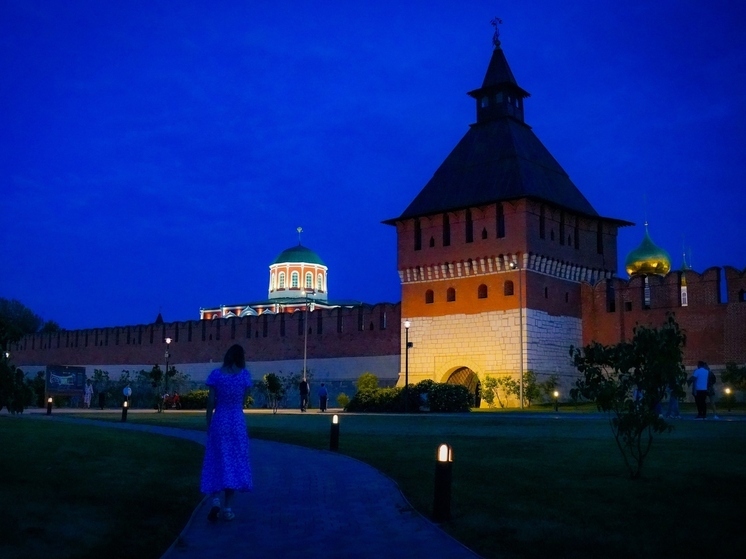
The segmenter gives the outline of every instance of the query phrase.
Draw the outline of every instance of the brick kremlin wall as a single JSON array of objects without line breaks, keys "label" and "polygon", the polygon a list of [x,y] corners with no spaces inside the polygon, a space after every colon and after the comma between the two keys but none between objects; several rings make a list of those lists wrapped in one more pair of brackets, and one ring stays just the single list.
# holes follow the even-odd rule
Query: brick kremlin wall
[{"label": "brick kremlin wall", "polygon": [[[727,362],[746,363],[746,272],[730,267],[712,268],[700,273],[690,270],[685,271],[688,306],[681,306],[682,271],[672,272],[664,277],[649,277],[650,293],[650,308],[645,307],[643,278],[637,277],[627,281],[619,279],[604,280],[594,285],[583,283],[581,289],[581,298],[583,322],[583,343],[587,344],[594,340],[606,344],[631,339],[635,325],[660,326],[671,312],[688,337],[684,350],[685,365],[690,368],[695,366],[698,360],[706,361],[713,368],[722,369]],[[721,297],[723,291],[727,297]]]},{"label": "brick kremlin wall", "polygon": [[[30,334],[10,348],[13,363],[20,367],[29,369],[53,364],[104,368],[108,366],[140,368],[158,363],[163,367],[166,347],[165,338],[171,337],[169,364],[188,373],[197,364],[221,363],[226,349],[236,342],[245,347],[248,363],[261,363],[263,369],[277,363],[283,366],[295,365],[300,372],[304,351],[304,324],[306,312],[274,315],[266,314],[259,316],[65,331],[48,334]],[[401,304],[380,304],[350,309],[316,310],[308,313],[307,355],[309,369],[313,370],[314,363],[329,363],[335,361],[349,365],[357,362],[362,368],[367,363],[392,363],[391,370],[378,373],[396,379],[401,333]],[[381,356],[393,358],[381,361]]]}]

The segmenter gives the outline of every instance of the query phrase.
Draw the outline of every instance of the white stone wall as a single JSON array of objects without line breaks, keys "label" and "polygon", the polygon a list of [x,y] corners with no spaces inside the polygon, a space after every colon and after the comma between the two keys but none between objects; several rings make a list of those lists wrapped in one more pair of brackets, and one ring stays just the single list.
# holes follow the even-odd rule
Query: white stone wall
[{"label": "white stone wall", "polygon": [[[397,379],[399,367],[399,356],[395,355],[345,358],[308,359],[307,366],[315,382],[354,381],[365,372],[374,373],[382,382],[391,383]],[[299,373],[303,368],[303,359],[277,361],[260,361],[246,362],[254,380],[260,379],[268,372]],[[223,361],[203,363],[173,364],[179,371],[189,375],[192,382],[203,383],[211,371],[221,365]],[[129,370],[131,374],[141,370],[150,370],[154,364],[131,365],[112,364],[108,365],[85,365],[87,377],[92,377],[94,369],[101,369],[108,372],[110,380],[115,381],[119,379],[123,370]],[[34,376],[37,371],[45,371],[45,366],[30,366],[21,368],[28,375]],[[165,368],[165,363],[161,363],[161,368]]]},{"label": "white stone wall", "polygon": [[[544,380],[551,374],[559,375],[561,382],[561,391],[566,395],[578,374],[569,360],[569,346],[582,344],[582,324],[579,318],[552,316],[544,312],[524,309],[523,317],[518,310],[488,312],[477,314],[459,314],[440,317],[410,317],[409,341],[414,345],[409,351],[409,383],[416,383],[427,378],[443,383],[456,368],[468,367],[482,379],[487,375],[512,374],[519,377],[521,362],[521,322],[523,327],[523,357],[524,371],[531,369],[536,373],[538,382]],[[405,333],[403,330],[400,385],[404,385],[405,363]]]}]

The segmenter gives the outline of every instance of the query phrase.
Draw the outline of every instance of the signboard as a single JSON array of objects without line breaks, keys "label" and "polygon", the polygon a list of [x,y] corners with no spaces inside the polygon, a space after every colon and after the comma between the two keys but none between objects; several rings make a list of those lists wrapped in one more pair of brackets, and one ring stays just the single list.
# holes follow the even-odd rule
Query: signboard
[{"label": "signboard", "polygon": [[46,369],[46,385],[48,394],[68,394],[85,392],[86,371],[85,367],[49,365]]}]

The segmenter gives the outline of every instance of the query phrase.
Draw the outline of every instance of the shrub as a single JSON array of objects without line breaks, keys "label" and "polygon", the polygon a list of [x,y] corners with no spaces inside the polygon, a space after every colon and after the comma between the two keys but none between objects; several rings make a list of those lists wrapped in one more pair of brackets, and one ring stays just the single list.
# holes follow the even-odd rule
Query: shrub
[{"label": "shrub", "polygon": [[394,387],[392,388],[380,388],[365,390],[359,390],[350,401],[346,409],[352,412],[397,412],[403,410],[403,401],[401,395],[402,389]]},{"label": "shrub", "polygon": [[339,393],[336,399],[337,404],[344,409],[346,409],[350,402],[350,398],[344,393]]},{"label": "shrub", "polygon": [[431,412],[466,412],[470,411],[472,401],[472,397],[468,390],[465,386],[461,385],[441,383],[436,383],[431,388],[429,394],[429,403]]},{"label": "shrub", "polygon": [[209,390],[193,390],[181,396],[180,397],[182,409],[206,409]]},{"label": "shrub", "polygon": [[369,390],[374,390],[378,388],[378,378],[373,374],[368,372],[364,372],[358,379],[356,385],[358,391]]}]

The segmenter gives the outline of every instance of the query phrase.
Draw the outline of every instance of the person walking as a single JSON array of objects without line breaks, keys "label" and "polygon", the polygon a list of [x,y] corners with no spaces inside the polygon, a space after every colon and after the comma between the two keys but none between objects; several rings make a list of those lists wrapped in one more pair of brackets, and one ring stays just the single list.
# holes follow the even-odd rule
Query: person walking
[{"label": "person walking", "polygon": [[310,390],[308,382],[304,377],[299,383],[300,403],[300,408],[301,412],[305,412],[308,406],[309,392]]},{"label": "person walking", "polygon": [[327,407],[328,394],[328,390],[325,386],[325,383],[321,383],[321,385],[318,393],[319,397],[319,406],[320,412],[325,412]]},{"label": "person walking", "polygon": [[698,413],[696,419],[705,419],[707,414],[706,402],[708,385],[709,371],[703,361],[699,361],[697,368],[689,379],[692,382],[693,392],[695,396],[695,401]]},{"label": "person walking", "polygon": [[719,419],[716,408],[715,403],[715,385],[717,381],[717,377],[711,370],[708,365],[704,365],[708,372],[707,402],[708,403],[712,412],[713,419],[717,420]]},{"label": "person walking", "polygon": [[86,382],[84,394],[84,406],[86,409],[90,409],[91,402],[94,391],[91,379],[87,379]]},{"label": "person walking", "polygon": [[[236,517],[232,509],[232,501],[236,491],[244,492],[253,490],[253,482],[250,464],[249,441],[243,410],[245,400],[252,383],[250,375],[245,366],[245,354],[242,346],[235,344],[229,348],[225,355],[223,365],[218,369],[213,370],[208,377],[206,384],[209,389],[206,414],[207,436],[200,488],[202,493],[209,494],[212,498],[212,503],[207,520],[215,522],[219,517],[228,522]],[[220,495],[221,491],[225,495],[221,508]]]}]

